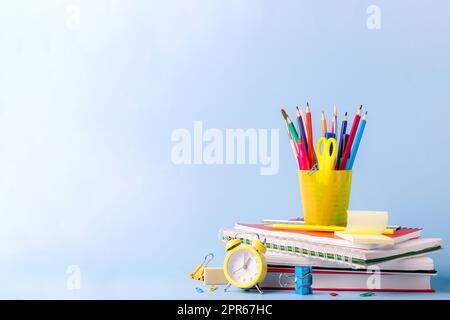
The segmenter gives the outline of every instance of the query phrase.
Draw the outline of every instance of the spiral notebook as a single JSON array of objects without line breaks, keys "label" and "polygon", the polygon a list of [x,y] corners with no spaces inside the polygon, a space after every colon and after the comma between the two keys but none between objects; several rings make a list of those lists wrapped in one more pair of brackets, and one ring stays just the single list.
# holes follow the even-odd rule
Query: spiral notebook
[{"label": "spiral notebook", "polygon": [[[334,237],[317,235],[308,237],[299,237],[296,232],[294,237],[291,232],[283,232],[269,233],[265,230],[264,225],[260,225],[256,228],[251,225],[243,225],[239,224],[233,229],[227,229],[222,231],[221,239],[224,241],[237,238],[242,240],[245,244],[251,244],[251,241],[259,237],[265,240],[268,251],[304,256],[343,263],[358,266],[364,266],[380,262],[406,257],[421,255],[441,249],[441,239],[429,238],[431,239],[424,239],[416,238],[399,243],[393,246],[370,249],[364,249],[353,246],[336,245]],[[341,242],[346,240],[339,239]]]}]

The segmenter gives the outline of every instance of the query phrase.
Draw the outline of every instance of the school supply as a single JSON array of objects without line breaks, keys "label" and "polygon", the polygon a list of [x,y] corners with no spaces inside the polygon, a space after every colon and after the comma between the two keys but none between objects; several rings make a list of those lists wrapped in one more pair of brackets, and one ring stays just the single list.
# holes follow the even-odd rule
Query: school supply
[{"label": "school supply", "polygon": [[338,153],[337,155],[335,169],[338,170],[343,152],[344,146],[344,137],[346,133],[347,121],[347,112],[345,112],[342,123],[340,136],[339,137]]},{"label": "school supply", "polygon": [[312,267],[310,266],[295,266],[294,272],[295,276],[295,293],[301,295],[308,295],[312,294],[312,290],[311,287],[313,282],[312,275]]},{"label": "school supply", "polygon": [[356,133],[359,123],[361,116],[362,105],[361,105],[356,114],[352,125],[350,133],[342,158],[339,170],[345,170],[346,166],[350,153],[351,149]]},{"label": "school supply", "polygon": [[334,106],[333,116],[334,126],[332,130],[330,131],[336,136],[337,136],[338,126],[337,112],[337,108],[338,107]]},{"label": "school supply", "polygon": [[294,140],[295,143],[298,144],[299,137],[294,125],[284,109],[281,109],[281,111],[282,115],[286,122],[289,128],[291,135]]},{"label": "school supply", "polygon": [[356,156],[361,140],[365,127],[367,120],[367,110],[359,124],[356,136],[351,152],[350,157],[346,165],[346,170],[351,170],[353,166]]},{"label": "school supply", "polygon": [[310,109],[309,102],[307,102],[306,109],[306,128],[307,132],[308,150],[309,162],[310,166],[314,165],[315,163],[315,154],[313,144],[313,135],[311,110]]},{"label": "school supply", "polygon": [[[250,224],[236,223],[234,227],[235,231],[240,231],[244,233],[252,233],[257,234],[261,237],[278,237],[286,240],[303,241],[308,243],[312,243],[320,245],[329,245],[341,247],[354,248],[369,250],[381,247],[384,245],[374,244],[368,244],[352,243],[337,236],[336,236],[334,231],[326,231],[304,230],[293,228],[288,230],[284,229],[276,229],[273,225],[261,224]],[[386,235],[393,238],[395,245],[421,236],[421,229],[417,228],[399,228],[391,235]]]},{"label": "school supply", "polygon": [[205,269],[209,263],[214,257],[214,254],[210,253],[206,255],[202,263],[198,265],[195,267],[193,272],[189,273],[189,277],[192,279],[204,281],[204,273]]},{"label": "school supply", "polygon": [[304,117],[301,110],[300,110],[297,105],[297,118],[300,135],[300,137],[305,147],[307,155],[308,155],[308,141],[306,135],[304,120]]},{"label": "school supply", "polygon": [[208,287],[208,291],[213,292],[217,290],[218,288],[218,286],[216,285],[212,285]]},{"label": "school supply", "polygon": [[298,159],[300,170],[308,170],[310,166],[309,167],[309,162],[308,155],[306,151],[305,145],[302,139],[299,139],[298,148]]},{"label": "school supply", "polygon": [[266,249],[264,243],[259,240],[259,236],[256,235],[257,238],[247,243],[236,237],[239,235],[236,234],[227,241],[226,248],[227,254],[224,263],[224,273],[228,283],[224,290],[226,292],[231,285],[244,289],[255,288],[262,294],[259,284],[263,282],[267,272],[267,263],[264,256]]},{"label": "school supply", "polygon": [[[286,230],[299,230],[318,231],[322,231],[335,232],[346,231],[348,227],[331,226],[309,225],[303,224],[299,224],[291,222],[292,223],[277,223],[270,225],[268,225],[275,229]],[[386,235],[390,234],[394,234],[395,229],[391,228],[385,228],[382,232],[382,234],[386,234]]]},{"label": "school supply", "polygon": [[347,216],[347,226],[345,231],[341,231],[335,232],[335,235],[339,237],[355,243],[379,244],[394,245],[394,240],[390,237],[383,235],[388,224],[388,213],[380,211],[348,211]]},{"label": "school supply", "polygon": [[[322,268],[317,268],[313,266],[312,269],[311,286],[312,290],[323,291],[345,291],[378,292],[434,292],[431,286],[431,278],[435,276],[437,272],[420,273],[422,272],[406,272],[398,271],[394,272],[381,270],[373,270],[368,269],[364,270],[341,270]],[[297,290],[297,281],[296,270],[299,266],[287,266],[269,265],[267,275],[260,287],[265,290]],[[374,272],[376,271],[378,278],[374,280]]]},{"label": "school supply", "polygon": [[327,132],[327,129],[326,118],[323,110],[322,113],[321,119],[322,129],[322,135],[324,138]]},{"label": "school supply", "polygon": [[319,170],[327,172],[333,170],[334,166],[334,162],[336,157],[337,151],[337,141],[333,138],[328,139],[321,136],[317,144],[317,155]]},{"label": "school supply", "polygon": [[321,170],[319,165],[319,169],[314,172],[304,170],[300,170],[298,174],[300,194],[305,222],[308,225],[337,226],[346,226],[347,213],[350,197],[352,174],[352,170]]},{"label": "school supply", "polygon": [[[289,139],[292,151],[295,158],[296,159],[298,168],[301,169],[301,167],[298,150],[296,143],[292,134],[292,131],[290,127],[288,122],[286,120],[286,126]],[[282,113],[284,116],[283,111],[284,111],[282,108]]]},{"label": "school supply", "polygon": [[[317,235],[313,236],[314,232],[303,231],[287,232],[278,230],[274,231],[263,225],[236,225],[235,229],[223,229],[222,236],[223,241],[236,238],[239,234],[239,239],[244,243],[250,244],[255,239],[255,231],[259,230],[256,235],[266,237],[266,245],[268,252],[273,251],[283,253],[310,257],[343,263],[349,265],[360,265],[365,266],[370,264],[429,253],[437,251],[441,249],[441,239],[434,238],[422,239],[417,238],[398,243],[389,247],[370,244],[352,244],[345,240],[335,237],[333,232],[327,237]],[[406,229],[400,229],[391,237],[407,239],[413,231]],[[306,242],[305,238],[311,240]],[[252,233],[245,233],[246,230]],[[326,232],[319,232],[320,235]],[[310,233],[306,236],[304,233]]]},{"label": "school supply", "polygon": [[413,273],[425,273],[436,274],[435,266],[432,257],[421,255],[412,257],[402,258],[381,262],[372,265],[370,264],[364,266],[362,265],[354,265],[352,266],[337,262],[311,257],[281,253],[273,251],[269,251],[265,254],[268,265],[287,266],[313,266],[313,269],[321,270],[342,271],[348,271],[361,270],[365,271],[378,269],[385,272],[398,273],[396,272]]},{"label": "school supply", "polygon": [[204,271],[204,281],[205,285],[224,285],[228,283],[228,282],[225,276],[223,267],[206,267]]}]

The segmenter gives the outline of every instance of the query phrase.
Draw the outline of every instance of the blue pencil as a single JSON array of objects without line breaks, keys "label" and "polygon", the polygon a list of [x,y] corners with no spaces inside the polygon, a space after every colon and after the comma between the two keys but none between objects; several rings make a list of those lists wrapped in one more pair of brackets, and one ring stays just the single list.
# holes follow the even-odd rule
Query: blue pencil
[{"label": "blue pencil", "polygon": [[347,123],[347,112],[346,112],[343,118],[341,129],[340,137],[339,138],[338,153],[336,159],[336,170],[339,170],[339,168],[341,160],[342,155],[344,151],[344,138],[346,133]]},{"label": "blue pencil", "polygon": [[352,147],[350,156],[348,161],[346,165],[346,170],[351,170],[358,150],[361,139],[363,134],[367,119],[367,111],[362,118],[362,121],[360,121],[354,143]]}]

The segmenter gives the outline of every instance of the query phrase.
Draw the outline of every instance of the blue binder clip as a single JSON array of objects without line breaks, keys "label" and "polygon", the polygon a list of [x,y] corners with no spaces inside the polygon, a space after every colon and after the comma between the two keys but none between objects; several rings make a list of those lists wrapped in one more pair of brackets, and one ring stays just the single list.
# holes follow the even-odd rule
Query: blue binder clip
[{"label": "blue binder clip", "polygon": [[308,295],[313,293],[311,288],[312,282],[312,267],[310,266],[296,266],[295,269],[295,293],[297,294],[304,295]]}]

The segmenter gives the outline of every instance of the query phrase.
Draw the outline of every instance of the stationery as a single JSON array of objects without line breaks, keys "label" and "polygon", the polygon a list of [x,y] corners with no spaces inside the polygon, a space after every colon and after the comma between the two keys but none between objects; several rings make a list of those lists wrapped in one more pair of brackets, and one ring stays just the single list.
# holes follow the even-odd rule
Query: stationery
[{"label": "stationery", "polygon": [[347,226],[345,231],[335,232],[335,235],[343,239],[345,239],[354,243],[379,244],[393,245],[395,240],[383,234],[388,224],[388,213],[383,211],[351,211],[349,210],[347,214]]},{"label": "stationery", "polygon": [[361,140],[365,127],[367,120],[367,110],[359,124],[354,144],[351,151],[350,157],[346,165],[346,170],[351,170],[353,166],[353,165]]},{"label": "stationery", "polygon": [[361,105],[357,112],[357,113],[354,119],[350,133],[342,158],[340,165],[340,170],[345,170],[347,161],[350,154],[351,149],[353,141],[355,137],[358,125],[361,117],[361,113],[362,105]]}]

